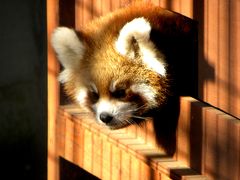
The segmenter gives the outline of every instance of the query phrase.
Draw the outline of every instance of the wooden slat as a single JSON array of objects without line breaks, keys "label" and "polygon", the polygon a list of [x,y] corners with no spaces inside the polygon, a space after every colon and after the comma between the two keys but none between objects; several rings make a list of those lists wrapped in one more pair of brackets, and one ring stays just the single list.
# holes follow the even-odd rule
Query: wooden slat
[{"label": "wooden slat", "polygon": [[222,0],[213,0],[195,1],[179,0],[167,1],[161,0],[158,5],[157,1],[153,1],[155,4],[180,13],[191,18],[198,20],[199,24],[199,64],[198,75],[199,79],[198,88],[198,97],[206,102],[227,112],[239,118],[240,118],[240,89],[239,85],[240,73],[239,53],[240,33],[239,29],[240,23],[240,2],[237,0],[228,1]]},{"label": "wooden slat", "polygon": [[111,154],[112,152],[111,165],[111,179],[113,179],[120,180],[121,178],[121,151],[116,145],[112,145]]},{"label": "wooden slat", "polygon": [[240,43],[240,1],[234,0],[229,2],[229,8],[229,36],[230,34],[229,41],[229,82],[228,82],[230,87],[229,88],[230,99],[229,106],[230,111],[228,112],[239,118],[240,118],[240,66],[240,60],[239,62],[240,56],[240,49],[239,51]]},{"label": "wooden slat", "polygon": [[[238,1],[221,1],[216,0],[212,1],[205,1],[206,7],[207,7],[204,11],[204,16],[206,17],[206,21],[203,23],[206,35],[203,46],[205,47],[204,54],[205,55],[204,59],[199,59],[205,61],[205,65],[199,67],[199,74],[205,74],[204,77],[199,83],[203,85],[203,100],[219,108],[232,114],[237,117],[240,117],[239,109],[238,105],[240,100],[239,95],[239,83],[236,83],[239,76],[239,66],[237,57],[231,53],[233,49],[237,49],[237,44],[235,40],[239,33],[236,26],[239,26],[239,20],[235,19],[233,23],[232,16],[239,14],[231,10],[231,2],[235,3]],[[230,25],[234,23],[235,27]],[[230,32],[234,29],[234,33]],[[233,46],[230,45],[235,42]],[[230,65],[234,63],[234,66]],[[200,92],[202,89],[199,89]]]},{"label": "wooden slat", "polygon": [[101,11],[102,9],[101,14],[102,15],[106,14],[110,12],[111,12],[111,0],[105,0],[104,3],[101,4],[101,9],[102,7]]},{"label": "wooden slat", "polygon": [[229,112],[230,112],[229,101],[229,95],[230,97],[228,82],[230,81],[229,76],[230,74],[229,69],[230,71],[229,64],[229,53],[229,44],[226,42],[229,42],[229,8],[229,1],[221,0],[219,0],[218,5],[218,29],[219,43],[217,47],[218,51],[217,72],[218,76],[217,83],[218,94],[217,92],[218,98],[218,107],[220,107],[224,109]]},{"label": "wooden slat", "polygon": [[180,2],[180,6],[181,12],[180,10],[181,14],[182,14],[190,18],[193,18],[193,14],[194,0],[181,0]]},{"label": "wooden slat", "polygon": [[74,157],[73,150],[74,134],[74,122],[72,120],[71,116],[65,116],[65,125],[66,123],[65,128],[65,156],[63,156],[67,159],[65,160],[73,161],[73,155]]},{"label": "wooden slat", "polygon": [[81,145],[84,147],[83,158],[83,168],[90,172],[92,172],[93,164],[93,143],[92,139],[93,133],[88,129],[84,128],[84,143]]},{"label": "wooden slat", "polygon": [[[68,144],[79,144],[79,147],[83,147],[83,154],[82,158],[83,162],[79,164],[75,161],[75,163],[100,178],[105,179],[116,179],[116,173],[117,174],[121,173],[117,178],[122,179],[130,179],[139,177],[145,179],[153,178],[157,179],[164,178],[176,179],[187,178],[189,179],[199,177],[200,179],[205,177],[199,174],[195,171],[189,168],[185,162],[192,160],[191,157],[181,162],[170,157],[167,158],[166,154],[157,147],[156,144],[148,143],[136,134],[134,135],[125,130],[111,131],[95,124],[93,119],[87,118],[85,113],[72,106],[66,106],[61,110],[66,112],[61,114],[66,117],[59,121],[65,124],[62,120],[66,121],[70,120],[76,124],[81,124],[81,126],[75,124],[74,127],[81,127],[83,141],[78,142],[74,139],[64,137],[61,135],[57,138],[62,138],[66,141],[73,141],[75,142],[65,143],[65,146]],[[191,109],[193,105],[191,103],[195,101],[190,98],[182,99],[187,101]],[[69,155],[65,152],[63,157],[67,159]],[[141,168],[141,174],[135,173]],[[150,126],[144,126],[141,128],[147,128]],[[64,136],[69,136],[67,132]],[[189,141],[189,137],[184,140]],[[181,155],[177,155],[179,160]],[[59,134],[65,134],[60,132],[59,132]],[[192,148],[192,145],[188,146]],[[194,156],[194,152],[191,152]],[[189,165],[193,165],[190,162]],[[144,132],[147,133],[146,129]],[[66,147],[61,147],[65,149]]]},{"label": "wooden slat", "polygon": [[58,4],[56,0],[51,0],[53,1],[47,1],[47,25],[48,47],[48,74],[47,78],[48,84],[47,86],[48,88],[48,139],[48,179],[58,179],[58,162],[56,150],[56,141],[55,137],[56,133],[56,121],[57,113],[59,102],[59,96],[58,98],[59,88],[58,83],[56,79],[58,72],[58,66],[52,47],[51,49],[50,38],[52,33],[55,27],[58,26]]},{"label": "wooden slat", "polygon": [[181,107],[177,133],[177,149],[176,158],[199,173],[204,174],[211,179],[237,179],[240,177],[239,170],[239,151],[240,153],[239,144],[240,144],[239,133],[240,121],[237,119],[227,114],[208,105],[189,97],[181,98]]},{"label": "wooden slat", "polygon": [[102,164],[102,179],[110,180],[111,178],[111,158],[112,154],[111,153],[111,145],[112,147],[111,143],[105,140],[104,142],[103,140],[102,152],[103,150],[102,159],[103,159]]},{"label": "wooden slat", "polygon": [[84,130],[80,123],[74,123],[74,139],[73,156],[73,162],[76,164],[80,164],[78,165],[83,166],[83,157],[84,153],[83,155],[84,150],[82,146],[84,138],[83,139],[84,135],[84,133],[83,135]]},{"label": "wooden slat", "polygon": [[84,16],[84,10],[83,12],[84,7],[83,0],[76,0],[75,3],[75,26],[77,30],[79,30],[83,27],[84,23],[83,25],[84,20],[83,22]]},{"label": "wooden slat", "polygon": [[102,140],[98,134],[94,133],[93,134],[93,145],[94,143],[93,150],[93,169],[92,171],[94,175],[101,178],[102,176],[102,161],[103,155],[102,157],[103,152],[102,145],[103,145]]},{"label": "wooden slat", "polygon": [[233,179],[237,179],[240,177],[239,170],[239,141],[240,143],[239,134],[239,128],[240,126],[239,121],[233,118],[218,111],[208,111],[207,114],[207,120],[212,122],[208,122],[208,128],[206,136],[206,144],[205,161],[204,170],[206,175],[213,179],[227,179],[225,178]]}]

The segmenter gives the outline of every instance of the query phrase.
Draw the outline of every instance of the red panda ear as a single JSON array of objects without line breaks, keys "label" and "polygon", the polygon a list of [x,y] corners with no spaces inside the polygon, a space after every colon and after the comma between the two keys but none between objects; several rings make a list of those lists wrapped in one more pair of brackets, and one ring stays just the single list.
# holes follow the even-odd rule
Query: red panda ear
[{"label": "red panda ear", "polygon": [[[140,18],[136,18],[129,22],[125,24],[121,30],[120,29],[119,35],[115,44],[116,49],[121,55],[129,57],[130,59],[134,59],[139,54],[144,64],[150,69],[154,71],[163,76],[167,75],[166,74],[166,69],[164,60],[164,56],[156,49],[154,45],[151,41],[150,39],[151,25],[145,18],[141,17]],[[137,53],[136,51],[136,44],[137,43],[138,51]],[[133,39],[137,42],[133,43]]]},{"label": "red panda ear", "polygon": [[65,69],[73,69],[83,57],[85,50],[85,48],[83,44],[79,38],[74,30],[66,27],[58,27],[54,32],[52,36],[52,45],[54,49],[58,56],[58,58],[61,63]]}]

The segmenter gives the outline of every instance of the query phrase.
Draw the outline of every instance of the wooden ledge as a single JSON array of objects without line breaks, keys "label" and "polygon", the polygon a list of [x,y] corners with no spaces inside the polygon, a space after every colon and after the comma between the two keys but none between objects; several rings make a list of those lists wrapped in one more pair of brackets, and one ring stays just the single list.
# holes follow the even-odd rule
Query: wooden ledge
[{"label": "wooden ledge", "polygon": [[233,117],[217,109],[190,97],[181,97],[179,103],[180,110],[177,127],[175,132],[176,136],[175,143],[176,147],[174,156],[169,156],[158,146],[154,136],[155,130],[154,123],[150,120],[145,122],[142,126],[133,125],[123,129],[117,130],[110,130],[98,125],[91,114],[73,105],[63,106],[59,108],[58,117],[56,123],[56,150],[54,156],[57,160],[60,156],[80,167],[86,170],[100,179],[162,179],[172,179],[176,180],[183,179],[192,180],[209,179],[224,179],[225,176],[229,179],[240,179],[240,123],[239,119]]},{"label": "wooden ledge", "polygon": [[56,153],[58,157],[60,156],[86,170],[100,179],[155,179],[184,179],[188,180],[193,179],[205,180],[207,178],[193,170],[184,163],[176,159],[177,156],[173,157],[169,157],[156,143],[153,133],[153,125],[150,120],[140,127],[135,125],[119,130],[110,130],[98,125],[91,114],[73,105],[68,105],[59,107],[57,123],[56,140],[57,144]]}]

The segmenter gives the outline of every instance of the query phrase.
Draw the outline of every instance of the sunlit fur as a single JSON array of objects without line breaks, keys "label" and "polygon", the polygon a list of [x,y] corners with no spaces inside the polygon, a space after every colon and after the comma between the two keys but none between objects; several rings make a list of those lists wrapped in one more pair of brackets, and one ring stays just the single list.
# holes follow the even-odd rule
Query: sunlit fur
[{"label": "sunlit fur", "polygon": [[[124,127],[135,122],[136,119],[140,120],[144,119],[146,113],[155,108],[159,108],[165,103],[168,93],[168,83],[167,66],[163,54],[155,45],[151,38],[151,30],[161,30],[161,24],[165,23],[165,19],[173,14],[162,10],[161,8],[153,6],[149,4],[134,4],[97,19],[88,24],[84,28],[77,32],[71,29],[65,28],[58,28],[53,35],[52,42],[54,48],[64,69],[59,78],[63,84],[67,94],[74,100],[82,106],[88,108],[95,113],[97,121],[113,129]],[[113,116],[112,121],[104,123],[99,116],[103,112],[107,112]],[[143,31],[139,32],[139,22],[140,27]]]},{"label": "sunlit fur", "polygon": [[164,56],[158,52],[156,50],[154,45],[150,40],[151,25],[150,24],[145,18],[141,17],[140,18],[136,18],[129,22],[125,24],[121,30],[120,30],[118,38],[116,41],[116,49],[119,53],[132,59],[136,59],[137,53],[132,43],[133,37],[136,42],[138,46],[140,55],[143,62],[147,67],[158,73],[163,76],[167,75],[166,74],[166,69],[164,61]]}]

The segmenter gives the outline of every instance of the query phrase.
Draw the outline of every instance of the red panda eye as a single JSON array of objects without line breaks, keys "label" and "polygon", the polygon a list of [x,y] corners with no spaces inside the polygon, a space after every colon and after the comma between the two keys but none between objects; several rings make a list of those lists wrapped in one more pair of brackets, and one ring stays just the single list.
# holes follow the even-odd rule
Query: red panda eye
[{"label": "red panda eye", "polygon": [[121,90],[117,90],[113,92],[112,91],[112,96],[115,98],[124,98],[126,95],[126,93],[124,89],[119,89]]},{"label": "red panda eye", "polygon": [[92,103],[96,103],[97,102],[99,98],[99,94],[93,91],[91,91],[90,94],[90,98],[92,102]]}]

